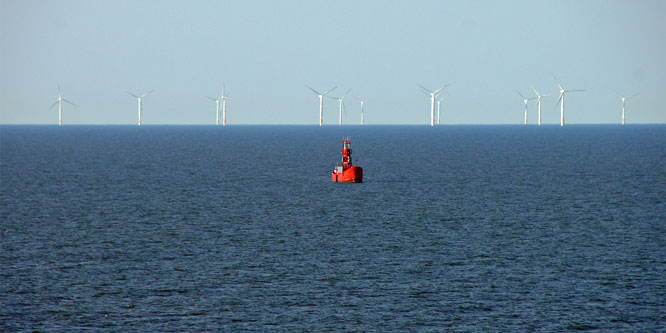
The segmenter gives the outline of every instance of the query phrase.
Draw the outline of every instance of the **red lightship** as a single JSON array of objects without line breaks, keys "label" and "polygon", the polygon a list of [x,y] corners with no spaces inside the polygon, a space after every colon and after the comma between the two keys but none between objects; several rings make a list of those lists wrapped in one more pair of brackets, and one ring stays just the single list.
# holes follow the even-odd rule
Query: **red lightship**
[{"label": "red lightship", "polygon": [[342,166],[336,166],[332,173],[332,179],[334,182],[355,183],[361,183],[363,176],[363,171],[361,167],[356,166],[352,166],[352,160],[351,155],[352,151],[350,147],[350,141],[347,137],[347,139],[343,139],[342,160]]}]

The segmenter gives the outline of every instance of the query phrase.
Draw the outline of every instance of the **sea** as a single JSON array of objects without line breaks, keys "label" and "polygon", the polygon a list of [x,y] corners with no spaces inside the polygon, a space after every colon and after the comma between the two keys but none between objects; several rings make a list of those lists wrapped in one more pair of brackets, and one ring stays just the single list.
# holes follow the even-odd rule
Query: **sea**
[{"label": "sea", "polygon": [[[384,331],[666,331],[666,125],[557,125],[335,126],[62,126],[0,125],[0,332],[40,331]],[[364,169],[363,184],[332,183],[331,171],[341,161],[342,138],[350,137],[353,162]]]}]

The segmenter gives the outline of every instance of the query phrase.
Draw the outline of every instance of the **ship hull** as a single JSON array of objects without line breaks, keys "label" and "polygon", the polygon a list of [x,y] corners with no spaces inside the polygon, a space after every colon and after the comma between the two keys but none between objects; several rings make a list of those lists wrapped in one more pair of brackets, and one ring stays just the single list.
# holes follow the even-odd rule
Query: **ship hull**
[{"label": "ship hull", "polygon": [[342,171],[342,173],[338,173],[337,171],[332,172],[332,179],[334,182],[353,183],[362,183],[363,177],[363,171],[361,167],[353,166]]}]

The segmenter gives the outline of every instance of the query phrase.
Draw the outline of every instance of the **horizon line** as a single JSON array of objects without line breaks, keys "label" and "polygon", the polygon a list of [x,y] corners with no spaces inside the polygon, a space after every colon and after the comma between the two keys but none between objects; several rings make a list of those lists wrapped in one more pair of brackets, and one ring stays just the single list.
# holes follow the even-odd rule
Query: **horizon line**
[{"label": "horizon line", "polygon": [[[226,127],[245,126],[293,126],[332,127],[347,127],[351,126],[355,127],[372,126],[421,126],[426,127],[451,126],[514,126],[529,127],[552,126],[561,127],[559,123],[547,123],[540,125],[535,124],[509,123],[451,123],[432,126],[428,124],[415,124],[411,123],[403,124],[349,124],[344,125],[332,124],[325,124],[321,126],[317,124],[263,124],[228,124],[224,126],[213,124],[171,124],[167,123],[159,124],[143,124],[139,126],[133,123],[117,124],[112,123],[108,124],[84,123],[78,124],[64,124],[60,125],[56,124],[34,123],[0,123],[0,126],[54,126],[58,127],[67,126],[132,126],[136,127],[147,126],[203,126],[218,127],[222,128]],[[624,124],[611,122],[607,123],[567,123],[564,127],[568,126],[587,125],[616,125],[620,126],[635,125],[666,125],[666,122],[641,122]]]}]

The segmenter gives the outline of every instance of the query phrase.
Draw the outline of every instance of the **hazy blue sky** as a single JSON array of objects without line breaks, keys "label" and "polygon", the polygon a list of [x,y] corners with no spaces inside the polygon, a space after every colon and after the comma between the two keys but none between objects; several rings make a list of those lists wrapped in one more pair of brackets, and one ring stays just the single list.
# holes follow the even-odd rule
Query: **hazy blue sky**
[{"label": "hazy blue sky", "polygon": [[[336,96],[353,87],[353,94],[366,99],[366,124],[427,124],[429,120],[429,100],[417,89],[417,82],[433,89],[451,82],[449,97],[443,103],[443,123],[522,123],[524,104],[514,90],[531,95],[531,84],[544,93],[557,93],[552,73],[568,88],[589,91],[567,95],[566,114],[567,123],[618,123],[620,119],[620,95],[641,94],[626,105],[628,123],[666,122],[663,98],[666,93],[666,1],[216,1],[62,1],[0,0],[0,99],[0,123],[57,124],[57,108],[48,108],[56,100],[59,81],[64,95],[79,107],[64,106],[64,124],[136,124],[136,100],[125,93],[126,89],[138,94],[151,89],[155,92],[144,100],[144,124],[212,124],[215,120],[215,103],[203,96],[218,96],[224,79],[229,95],[228,124],[318,124],[318,98],[305,87],[305,83],[321,91],[337,85]],[[555,97],[544,98],[542,108],[544,123],[559,123],[559,110],[554,110]],[[360,123],[359,104],[348,98],[344,123]],[[337,123],[337,102],[329,99],[325,103],[325,124]],[[536,122],[535,104],[530,104],[529,123]]]}]

